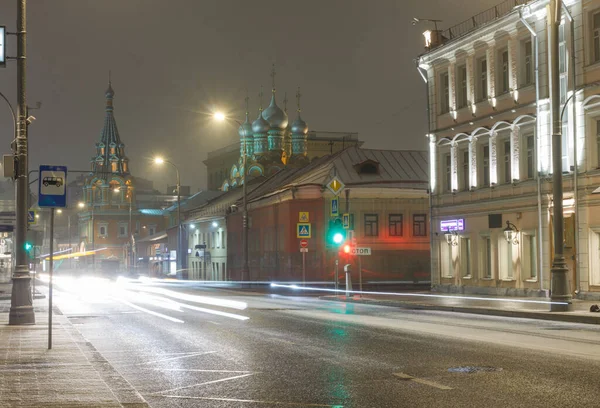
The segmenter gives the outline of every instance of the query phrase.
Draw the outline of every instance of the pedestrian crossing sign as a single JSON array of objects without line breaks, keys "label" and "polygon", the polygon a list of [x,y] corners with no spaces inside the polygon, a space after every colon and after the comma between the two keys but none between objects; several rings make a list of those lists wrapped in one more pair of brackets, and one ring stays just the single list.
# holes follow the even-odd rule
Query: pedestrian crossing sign
[{"label": "pedestrian crossing sign", "polygon": [[33,225],[36,224],[36,211],[34,210],[29,210],[28,213],[28,223],[29,225]]},{"label": "pedestrian crossing sign", "polygon": [[311,238],[311,224],[309,223],[297,223],[297,238]]}]

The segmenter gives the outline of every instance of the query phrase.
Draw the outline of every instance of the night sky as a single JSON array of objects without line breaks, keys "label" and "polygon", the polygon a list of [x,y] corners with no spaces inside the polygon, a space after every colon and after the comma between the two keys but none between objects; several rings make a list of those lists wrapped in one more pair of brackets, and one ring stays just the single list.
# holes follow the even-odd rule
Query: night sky
[{"label": "night sky", "polygon": [[[149,163],[153,155],[160,154],[175,162],[181,170],[183,184],[191,185],[194,191],[205,187],[205,152],[234,143],[238,139],[237,125],[213,123],[210,111],[221,109],[243,120],[246,88],[249,92],[251,120],[257,116],[258,94],[263,84],[265,108],[270,97],[272,63],[276,64],[277,101],[282,108],[284,93],[288,96],[288,115],[295,117],[297,86],[302,88],[302,115],[312,130],[357,132],[369,148],[398,149],[426,149],[424,135],[426,130],[424,85],[412,62],[423,50],[422,31],[431,27],[424,23],[413,27],[412,16],[445,20],[439,28],[448,28],[500,2],[496,0],[469,2],[465,0],[278,0],[28,0],[28,72],[27,96],[29,107],[41,100],[42,110],[29,112],[38,119],[30,126],[30,170],[41,164],[61,164],[73,169],[87,170],[103,125],[108,72],[112,69],[112,84],[115,91],[115,118],[130,161],[132,174],[155,180],[155,187],[163,191],[176,180],[172,169],[159,170]],[[0,90],[16,106],[16,63],[10,62],[0,72]],[[12,123],[8,108],[0,100],[1,153],[10,153]],[[16,28],[16,0],[2,0],[0,4],[0,23],[13,32]],[[7,55],[16,56],[16,40],[9,36],[7,40]]]}]

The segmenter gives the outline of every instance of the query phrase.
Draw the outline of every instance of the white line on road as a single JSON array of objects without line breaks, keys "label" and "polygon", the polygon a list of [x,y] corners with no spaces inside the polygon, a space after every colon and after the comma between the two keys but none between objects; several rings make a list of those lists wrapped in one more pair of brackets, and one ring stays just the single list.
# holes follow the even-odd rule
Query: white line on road
[{"label": "white line on road", "polygon": [[320,407],[339,408],[343,408],[343,405],[320,404],[308,403],[300,403],[286,402],[276,401],[254,400],[227,398],[205,397],[184,396],[170,395],[162,395],[162,397],[171,398],[191,399],[206,400],[219,401],[230,402],[253,403],[265,404],[276,405],[299,406],[306,407]]},{"label": "white line on road", "polygon": [[416,378],[407,374],[403,373],[393,373],[393,375],[403,380],[416,382],[419,383],[437,388],[443,390],[452,390],[453,388],[428,380]]},{"label": "white line on road", "polygon": [[241,374],[248,373],[257,373],[255,372],[248,371],[230,370],[221,370],[199,369],[190,369],[170,368],[147,368],[151,370],[162,371],[174,371],[195,372],[204,372],[225,373],[237,373]]},{"label": "white line on road", "polygon": [[212,384],[231,380],[247,377],[254,374],[255,373],[247,373],[249,374],[245,374],[226,378],[195,384],[187,386],[179,387],[167,390],[151,393],[152,394],[161,394],[179,390],[186,389],[199,386]]},{"label": "white line on road", "polygon": [[216,351],[209,351],[205,352],[200,352],[188,353],[184,355],[156,360],[151,361],[138,364],[136,365],[142,365],[155,363],[159,362],[170,361],[185,358],[198,356],[216,353]]},{"label": "white line on road", "polygon": [[168,320],[178,323],[184,323],[184,321],[179,319],[178,319],[156,312],[150,310],[136,305],[132,303],[122,299],[120,299],[112,298],[119,301],[137,310]]}]

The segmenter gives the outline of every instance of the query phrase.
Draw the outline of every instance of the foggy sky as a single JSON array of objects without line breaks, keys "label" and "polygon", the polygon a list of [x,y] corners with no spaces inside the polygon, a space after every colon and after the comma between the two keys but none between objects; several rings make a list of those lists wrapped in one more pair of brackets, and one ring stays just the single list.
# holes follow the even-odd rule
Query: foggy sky
[{"label": "foggy sky", "polygon": [[[296,117],[296,87],[302,88],[302,116],[311,130],[357,132],[369,148],[400,149],[426,149],[425,88],[412,60],[423,51],[422,31],[431,26],[411,24],[412,17],[443,19],[440,28],[445,29],[502,1],[494,0],[467,1],[463,0],[210,0],[28,0],[27,95],[29,107],[41,100],[42,110],[29,112],[38,119],[30,126],[30,170],[41,164],[65,164],[71,169],[88,169],[103,125],[108,72],[112,69],[115,115],[121,139],[125,144],[132,174],[155,180],[155,187],[161,190],[176,180],[171,167],[160,170],[148,163],[152,156],[159,153],[178,164],[183,184],[192,185],[192,192],[205,187],[205,153],[238,141],[237,125],[215,124],[208,115],[215,109],[227,110],[232,116],[243,120],[245,89],[249,89],[251,121],[257,116],[259,86],[264,85],[263,106],[269,105],[272,63],[276,64],[277,101],[280,107],[287,91],[290,121]],[[16,63],[10,62],[0,72],[0,91],[16,106]],[[0,105],[0,153],[10,153],[12,122],[4,100]],[[16,0],[0,1],[0,24],[15,32]],[[16,39],[8,36],[7,55],[16,56]]]}]

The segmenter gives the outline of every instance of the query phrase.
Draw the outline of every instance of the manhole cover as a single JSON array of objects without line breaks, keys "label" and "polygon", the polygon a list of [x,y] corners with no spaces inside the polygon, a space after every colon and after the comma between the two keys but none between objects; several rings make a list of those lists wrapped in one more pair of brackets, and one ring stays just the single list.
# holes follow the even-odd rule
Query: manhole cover
[{"label": "manhole cover", "polygon": [[465,373],[485,372],[489,372],[502,371],[502,368],[492,367],[486,366],[482,367],[474,366],[464,366],[460,367],[456,367],[450,368],[449,367],[448,372]]}]

